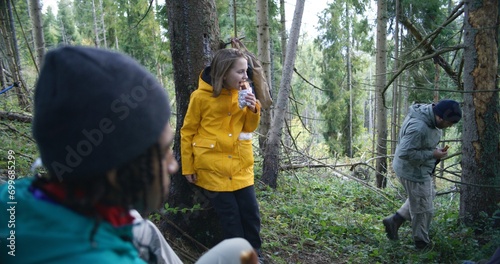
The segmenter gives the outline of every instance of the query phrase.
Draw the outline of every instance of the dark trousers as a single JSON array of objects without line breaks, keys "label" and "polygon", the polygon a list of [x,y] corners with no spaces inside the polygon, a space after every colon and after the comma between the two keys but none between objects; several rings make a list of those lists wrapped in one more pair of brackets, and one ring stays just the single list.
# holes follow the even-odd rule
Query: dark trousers
[{"label": "dark trousers", "polygon": [[254,249],[261,249],[260,226],[260,217],[259,208],[255,193],[254,187],[253,185],[233,192],[210,192],[209,198],[212,205],[215,209],[219,218],[219,220],[227,238],[241,237],[246,239],[251,244]]}]

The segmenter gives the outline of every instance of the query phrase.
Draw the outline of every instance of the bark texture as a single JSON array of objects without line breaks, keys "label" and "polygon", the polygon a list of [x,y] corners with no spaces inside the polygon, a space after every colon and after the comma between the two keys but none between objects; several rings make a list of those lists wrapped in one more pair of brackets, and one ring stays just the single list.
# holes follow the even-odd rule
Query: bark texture
[{"label": "bark texture", "polygon": [[377,3],[377,19],[376,60],[376,122],[377,143],[376,150],[376,154],[378,158],[376,160],[376,184],[378,188],[385,188],[386,184],[386,180],[385,175],[387,171],[387,122],[387,111],[385,107],[383,92],[386,83],[387,45],[387,4],[386,0],[379,0]]},{"label": "bark texture", "polygon": [[480,212],[485,212],[491,217],[494,212],[499,209],[498,205],[500,201],[500,150],[499,133],[500,129],[499,120],[498,67],[498,12],[499,4],[498,0],[471,0],[465,2],[464,43],[466,47],[464,54],[465,59],[464,68],[464,90],[465,90],[463,110],[462,178],[463,184],[461,190],[460,216],[466,224],[480,223]]},{"label": "bark texture", "polygon": [[279,158],[281,150],[281,137],[291,88],[291,83],[299,37],[300,29],[304,7],[305,0],[297,0],[296,2],[294,16],[292,23],[290,35],[290,39],[288,43],[284,66],[283,67],[282,80],[274,110],[274,118],[268,134],[268,143],[264,155],[264,160],[262,181],[272,188],[277,188],[277,181],[280,158]]},{"label": "bark texture", "polygon": [[[219,29],[214,0],[188,0],[182,1],[166,0],[168,22],[175,86],[176,117],[172,119],[176,121],[176,130],[173,149],[176,157],[180,165],[180,130],[182,126],[189,102],[190,95],[197,87],[199,75],[202,69],[210,63],[213,52],[219,48]],[[169,199],[168,201],[170,208],[185,209],[185,211],[172,214],[168,216],[180,229],[206,246],[211,247],[222,239],[222,235],[215,212],[210,206],[207,197],[202,190],[187,182],[180,170],[177,174],[173,175]],[[186,210],[186,208],[192,208],[197,204],[201,205],[201,210]]]}]

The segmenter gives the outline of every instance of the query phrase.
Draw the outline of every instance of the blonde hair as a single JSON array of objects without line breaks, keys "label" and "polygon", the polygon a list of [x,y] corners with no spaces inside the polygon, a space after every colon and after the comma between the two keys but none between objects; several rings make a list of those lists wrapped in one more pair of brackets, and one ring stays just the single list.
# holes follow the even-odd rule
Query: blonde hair
[{"label": "blonde hair", "polygon": [[234,62],[241,58],[248,59],[244,53],[237,49],[231,48],[229,49],[222,49],[217,51],[214,56],[211,63],[211,71],[210,73],[212,82],[213,92],[213,97],[218,97],[220,94],[223,87],[224,79],[227,73],[232,67]]}]

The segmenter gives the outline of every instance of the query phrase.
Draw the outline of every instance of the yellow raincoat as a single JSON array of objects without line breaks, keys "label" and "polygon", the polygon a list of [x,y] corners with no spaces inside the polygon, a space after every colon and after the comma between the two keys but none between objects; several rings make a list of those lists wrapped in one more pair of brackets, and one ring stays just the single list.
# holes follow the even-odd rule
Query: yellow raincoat
[{"label": "yellow raincoat", "polygon": [[259,126],[261,105],[258,101],[255,114],[246,107],[241,110],[238,105],[238,91],[233,89],[223,89],[219,97],[213,97],[213,87],[205,81],[202,72],[200,76],[198,89],[191,94],[190,101],[181,132],[181,159],[183,175],[196,174],[197,178],[196,185],[210,191],[217,191],[221,192],[234,191],[250,186],[254,184],[254,172],[253,168],[254,162],[252,143],[252,139],[240,139],[240,133],[252,132]]}]

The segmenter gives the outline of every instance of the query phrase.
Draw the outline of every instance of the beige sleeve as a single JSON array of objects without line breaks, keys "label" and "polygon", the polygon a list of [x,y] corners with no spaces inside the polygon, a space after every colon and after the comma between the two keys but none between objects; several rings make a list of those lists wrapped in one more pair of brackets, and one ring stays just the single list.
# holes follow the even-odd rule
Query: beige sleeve
[{"label": "beige sleeve", "polygon": [[163,235],[153,222],[147,219],[143,219],[137,211],[133,210],[132,209],[131,214],[135,219],[133,228],[134,244],[138,250],[141,258],[148,263],[163,264],[182,264],[182,262],[167,242]]}]

